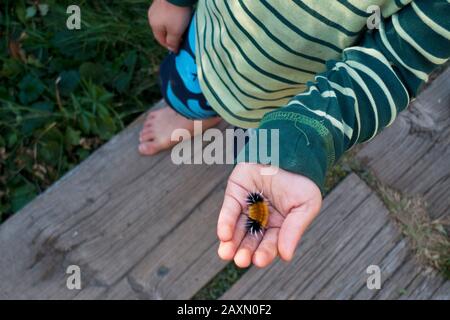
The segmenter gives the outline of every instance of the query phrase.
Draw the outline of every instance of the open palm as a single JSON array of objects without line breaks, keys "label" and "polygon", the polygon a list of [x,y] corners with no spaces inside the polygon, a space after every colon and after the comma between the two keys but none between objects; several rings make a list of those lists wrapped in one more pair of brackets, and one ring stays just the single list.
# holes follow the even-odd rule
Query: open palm
[{"label": "open palm", "polygon": [[[303,233],[319,212],[322,202],[321,192],[314,182],[305,177],[279,169],[272,175],[262,175],[261,170],[268,167],[258,164],[240,163],[235,168],[229,178],[221,211],[219,216],[217,232],[220,242],[218,253],[223,260],[234,260],[237,266],[244,268],[252,263],[258,267],[264,267],[271,263],[278,255],[284,260],[288,261],[292,259],[296,247]],[[263,192],[264,198],[268,200],[270,213],[269,222],[266,230],[261,234],[251,234],[246,231],[245,225],[247,221],[246,208],[247,208],[246,199],[249,192],[259,192]]]}]

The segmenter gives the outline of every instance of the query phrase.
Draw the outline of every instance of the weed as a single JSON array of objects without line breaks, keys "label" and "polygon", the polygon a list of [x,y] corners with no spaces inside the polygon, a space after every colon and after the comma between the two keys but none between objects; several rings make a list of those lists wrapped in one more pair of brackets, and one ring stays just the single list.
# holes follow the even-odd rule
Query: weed
[{"label": "weed", "polygon": [[66,9],[72,1],[49,0],[45,1],[4,0],[0,9],[0,222],[21,208],[27,203],[124,127],[160,97],[157,78],[158,66],[165,52],[154,40],[147,21],[147,10],[150,3],[145,0],[97,1],[77,1],[81,10],[82,30],[67,30],[66,25],[67,14]]}]

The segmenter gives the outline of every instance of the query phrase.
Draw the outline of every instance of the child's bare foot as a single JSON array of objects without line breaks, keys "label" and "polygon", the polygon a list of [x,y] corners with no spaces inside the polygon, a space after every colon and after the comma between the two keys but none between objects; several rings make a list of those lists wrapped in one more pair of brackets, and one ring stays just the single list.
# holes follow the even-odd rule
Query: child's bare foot
[{"label": "child's bare foot", "polygon": [[[183,117],[167,106],[166,107],[150,112],[145,121],[139,137],[140,142],[139,147],[139,152],[143,155],[153,155],[161,151],[169,148],[178,143],[177,141],[171,141],[171,136],[173,131],[180,128],[188,130],[193,136],[194,132],[194,121]],[[218,117],[214,117],[206,120],[202,120],[202,129],[205,130],[218,124],[222,119]]]}]

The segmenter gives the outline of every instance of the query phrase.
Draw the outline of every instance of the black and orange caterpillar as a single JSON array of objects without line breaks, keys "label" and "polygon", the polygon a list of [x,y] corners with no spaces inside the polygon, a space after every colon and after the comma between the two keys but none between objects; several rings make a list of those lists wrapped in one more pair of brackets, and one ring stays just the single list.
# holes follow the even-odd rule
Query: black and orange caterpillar
[{"label": "black and orange caterpillar", "polygon": [[259,231],[262,235],[263,230],[267,228],[269,219],[269,207],[263,196],[262,192],[250,192],[247,197],[246,201],[248,205],[248,219],[246,224],[246,228],[247,232],[256,235]]}]

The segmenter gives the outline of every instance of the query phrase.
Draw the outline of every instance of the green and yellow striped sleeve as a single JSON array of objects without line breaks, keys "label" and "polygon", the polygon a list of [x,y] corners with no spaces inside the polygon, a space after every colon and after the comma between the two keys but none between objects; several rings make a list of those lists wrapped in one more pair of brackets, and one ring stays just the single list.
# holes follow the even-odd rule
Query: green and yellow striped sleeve
[{"label": "green and yellow striped sleeve", "polygon": [[175,5],[180,6],[192,6],[199,0],[169,0],[167,1]]},{"label": "green and yellow striped sleeve", "polygon": [[328,170],[340,157],[344,152],[356,144],[372,139],[384,128],[392,124],[398,113],[407,107],[410,101],[416,94],[420,86],[427,81],[430,73],[438,66],[446,62],[450,56],[450,3],[446,0],[415,0],[393,15],[381,21],[379,28],[367,31],[357,45],[344,50],[340,61],[333,60],[327,62],[327,71],[316,76],[314,82],[308,83],[306,92],[296,95],[286,106],[266,114],[261,121],[260,129],[279,129],[280,139],[279,150],[280,154],[279,165],[283,169],[309,177],[323,190],[324,179]]}]

